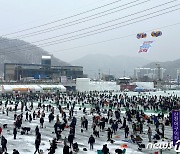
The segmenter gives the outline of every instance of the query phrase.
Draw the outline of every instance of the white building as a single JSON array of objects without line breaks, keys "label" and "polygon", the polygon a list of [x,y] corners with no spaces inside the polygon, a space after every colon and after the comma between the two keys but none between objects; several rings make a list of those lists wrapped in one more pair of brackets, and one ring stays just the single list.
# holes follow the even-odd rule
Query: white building
[{"label": "white building", "polygon": [[148,68],[135,68],[134,73],[134,78],[138,80],[140,80],[146,77],[153,80],[162,79],[164,78],[164,74],[166,70],[167,69],[162,68],[158,69],[159,68],[152,68],[154,69]]}]

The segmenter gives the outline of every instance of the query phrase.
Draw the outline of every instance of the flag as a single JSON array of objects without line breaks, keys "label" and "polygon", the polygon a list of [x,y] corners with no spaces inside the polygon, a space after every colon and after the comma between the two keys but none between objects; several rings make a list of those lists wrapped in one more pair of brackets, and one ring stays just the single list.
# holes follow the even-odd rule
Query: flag
[{"label": "flag", "polygon": [[144,42],[140,47],[139,52],[138,50],[139,53],[144,52],[148,52],[152,46],[151,43],[152,45],[153,41],[144,41]]}]

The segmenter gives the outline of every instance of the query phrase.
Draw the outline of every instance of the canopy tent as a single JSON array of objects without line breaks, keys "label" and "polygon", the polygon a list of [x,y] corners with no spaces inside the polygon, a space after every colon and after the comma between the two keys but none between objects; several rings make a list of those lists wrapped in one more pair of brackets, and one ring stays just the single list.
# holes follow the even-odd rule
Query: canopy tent
[{"label": "canopy tent", "polygon": [[115,91],[120,90],[119,84],[118,86],[116,83],[117,82],[103,81],[90,81],[90,79],[88,78],[77,78],[76,81],[76,90],[81,92],[88,91]]},{"label": "canopy tent", "polygon": [[49,91],[54,90],[60,90],[61,92],[65,92],[66,90],[66,88],[62,85],[39,85],[42,89],[42,90],[46,91],[51,90]]}]

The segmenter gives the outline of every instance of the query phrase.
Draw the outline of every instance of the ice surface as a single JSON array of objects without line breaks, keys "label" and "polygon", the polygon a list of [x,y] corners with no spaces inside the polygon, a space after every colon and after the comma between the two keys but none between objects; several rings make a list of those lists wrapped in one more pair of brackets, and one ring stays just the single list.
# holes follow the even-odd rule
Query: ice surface
[{"label": "ice surface", "polygon": [[[74,142],[78,142],[80,150],[77,154],[96,154],[98,149],[102,149],[103,144],[107,144],[111,154],[115,154],[115,149],[119,148],[123,143],[127,143],[128,146],[126,154],[154,154],[154,152],[159,150],[149,150],[143,149],[142,152],[138,150],[138,146],[136,144],[124,142],[124,130],[118,129],[117,134],[112,136],[114,137],[111,139],[115,140],[114,144],[107,142],[107,132],[100,132],[100,138],[95,138],[96,142],[94,146],[94,150],[89,150],[88,140],[88,139],[92,133],[92,127],[91,129],[92,119],[92,115],[87,114],[86,117],[88,120],[88,130],[81,133],[81,128],[80,117],[84,116],[83,112],[79,108],[81,104],[77,104],[75,108],[75,117],[77,118],[76,133]],[[8,141],[7,147],[8,149],[8,153],[12,153],[13,149],[18,149],[21,154],[33,154],[35,150],[34,141],[35,143],[35,127],[40,124],[39,119],[34,120],[30,123],[27,121],[25,121],[25,111],[24,114],[23,122],[22,126],[31,127],[31,132],[27,135],[21,135],[19,129],[16,140],[13,139],[13,133],[12,135],[13,127],[14,118],[13,120],[14,112],[9,112],[9,116],[2,114],[2,110],[0,112],[0,125],[8,124],[6,129],[3,129],[3,134]],[[48,153],[47,149],[50,147],[49,140],[51,140],[55,137],[54,130],[53,126],[54,126],[55,121],[48,123],[48,116],[50,112],[45,111],[45,115],[46,113],[44,128],[40,128],[41,136],[42,134],[42,139],[40,147],[44,152],[46,154]],[[179,97],[180,91],[168,91],[165,93],[160,91],[158,92],[145,93],[139,94],[142,95],[164,95],[168,96],[177,94]],[[172,130],[170,126],[165,126],[165,137],[171,140],[172,134]],[[148,143],[147,132],[147,127],[148,126],[144,125],[144,134],[140,135],[142,136],[144,145]],[[63,139],[62,143],[58,143],[58,147],[56,150],[56,154],[63,154]],[[67,137],[69,133],[69,128],[66,128],[62,133],[62,139],[66,136]],[[133,92],[128,92],[127,95],[139,95],[138,93]],[[164,151],[163,154],[176,153],[172,150],[170,151]],[[90,107],[88,104],[84,104],[87,108],[87,113],[89,113]],[[55,115],[59,114],[58,108],[55,109]],[[155,132],[155,126],[151,125],[153,132]],[[34,104],[34,109],[38,106],[36,101]],[[85,146],[88,150],[87,152],[82,150]],[[129,123],[130,133],[132,133],[131,125]],[[20,114],[20,104],[17,113]],[[123,110],[121,117],[125,116]],[[115,138],[116,135],[120,136],[120,138]],[[65,110],[68,117],[68,110]],[[48,100],[45,104],[49,104]],[[106,129],[108,126],[106,123]],[[36,113],[38,110],[36,108]],[[1,109],[3,108],[0,106]]]}]

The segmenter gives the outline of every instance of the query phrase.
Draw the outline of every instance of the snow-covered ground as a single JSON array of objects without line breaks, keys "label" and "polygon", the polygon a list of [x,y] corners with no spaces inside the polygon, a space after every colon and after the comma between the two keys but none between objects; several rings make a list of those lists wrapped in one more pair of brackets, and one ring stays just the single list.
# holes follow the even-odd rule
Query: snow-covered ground
[{"label": "snow-covered ground", "polygon": [[[122,144],[126,143],[129,147],[125,150],[127,154],[140,154],[144,153],[149,154],[154,154],[154,152],[159,150],[151,150],[143,149],[142,152],[138,150],[138,146],[136,144],[123,141],[124,139],[124,130],[118,129],[117,133],[111,138],[115,141],[112,145],[110,142],[107,142],[107,132],[100,132],[100,138],[96,138],[95,137],[96,141],[94,145],[94,150],[89,150],[88,140],[92,132],[91,123],[92,125],[92,115],[89,114],[90,107],[87,104],[87,115],[84,116],[88,119],[88,130],[81,133],[81,122],[80,118],[84,115],[82,110],[79,110],[79,104],[76,104],[74,115],[77,119],[76,132],[74,142],[77,142],[79,145],[79,154],[97,154],[97,150],[102,149],[103,145],[107,144],[111,154],[115,154],[115,149],[120,148]],[[9,112],[8,116],[0,111],[0,125],[7,124],[7,128],[3,129],[2,133],[8,141],[7,147],[8,149],[8,153],[12,153],[13,149],[17,149],[21,154],[33,154],[35,150],[34,141],[35,143],[35,127],[40,125],[39,119],[34,120],[30,123],[27,121],[25,121],[25,111],[23,121],[22,127],[31,127],[31,132],[27,135],[21,135],[19,129],[16,140],[13,139],[13,132],[14,112]],[[54,132],[54,125],[55,121],[48,123],[48,116],[50,112],[45,111],[46,116],[45,119],[44,128],[40,128],[42,138],[40,147],[44,152],[46,154],[48,153],[47,149],[50,147],[49,140],[52,140],[56,135],[52,132]],[[67,138],[69,133],[69,128],[66,128],[62,133],[62,143],[58,143],[58,147],[56,150],[56,154],[63,154],[63,139],[66,135]],[[172,130],[170,126],[165,126],[165,137],[171,140],[172,136]],[[147,129],[147,125],[144,125],[144,132],[141,136],[145,145],[148,143]],[[155,92],[153,93],[143,93],[143,95],[150,95],[154,94],[159,95],[170,95],[175,93],[173,92]],[[171,154],[175,153],[173,149],[169,151],[163,151],[163,154]],[[138,95],[138,93],[128,93],[128,95]],[[59,114],[59,111],[56,107],[55,115]],[[153,132],[155,132],[155,126],[151,125]],[[82,151],[85,146],[89,151]],[[132,129],[129,123],[130,133],[132,133]],[[37,107],[37,103],[34,103],[34,109]],[[69,114],[68,110],[65,110],[68,116]],[[20,108],[17,113],[20,114]],[[177,94],[179,95],[180,93],[178,90]],[[44,103],[49,104],[49,101]],[[106,123],[106,129],[108,126]],[[117,136],[121,136],[118,139]],[[38,110],[36,108],[36,113]],[[124,112],[121,113],[124,114]],[[61,114],[60,117],[61,119]]]}]

